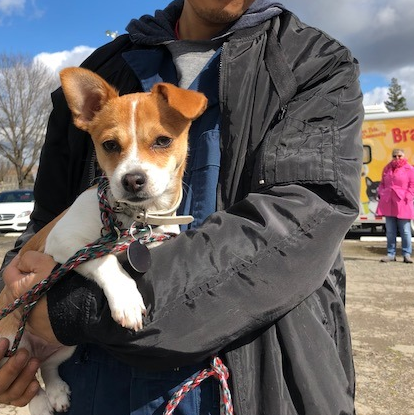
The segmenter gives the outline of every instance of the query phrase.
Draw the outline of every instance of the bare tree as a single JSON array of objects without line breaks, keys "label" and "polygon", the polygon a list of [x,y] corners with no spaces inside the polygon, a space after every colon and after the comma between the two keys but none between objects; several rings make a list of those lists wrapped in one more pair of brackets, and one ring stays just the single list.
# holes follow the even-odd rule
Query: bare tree
[{"label": "bare tree", "polygon": [[11,165],[9,161],[0,156],[0,182],[2,182],[4,181],[7,174],[10,171]]},{"label": "bare tree", "polygon": [[40,152],[44,139],[47,123],[51,107],[50,93],[58,84],[58,78],[52,71],[39,61],[34,61],[30,58],[22,55],[12,55],[0,54],[0,154],[8,160],[15,169],[19,188],[23,187],[24,180],[30,175],[33,167],[39,160]]}]

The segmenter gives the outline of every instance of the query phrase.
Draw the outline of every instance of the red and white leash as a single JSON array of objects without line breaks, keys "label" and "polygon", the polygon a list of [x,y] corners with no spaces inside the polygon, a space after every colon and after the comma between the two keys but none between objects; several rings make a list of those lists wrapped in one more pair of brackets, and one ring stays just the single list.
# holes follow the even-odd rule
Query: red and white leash
[{"label": "red and white leash", "polygon": [[182,400],[183,400],[186,394],[200,385],[202,381],[203,381],[211,376],[215,377],[220,383],[220,415],[234,415],[231,395],[227,380],[229,376],[229,370],[218,356],[214,356],[211,361],[209,369],[202,370],[199,374],[182,385],[180,389],[176,391],[168,403],[164,411],[163,415],[172,415],[174,411]]}]

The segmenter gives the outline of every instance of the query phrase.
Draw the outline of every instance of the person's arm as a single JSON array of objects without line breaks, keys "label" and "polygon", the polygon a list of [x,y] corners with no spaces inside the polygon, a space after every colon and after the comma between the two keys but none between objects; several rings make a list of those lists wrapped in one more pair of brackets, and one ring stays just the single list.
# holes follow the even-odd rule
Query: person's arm
[{"label": "person's arm", "polygon": [[[202,360],[228,346],[234,341],[269,324],[289,311],[322,285],[331,265],[334,261],[344,235],[355,217],[351,212],[341,211],[324,202],[310,191],[298,185],[272,189],[273,193],[264,195],[252,194],[227,212],[216,213],[197,231],[189,231],[153,250],[151,270],[144,275],[136,275],[136,280],[148,309],[144,330],[134,333],[124,329],[112,320],[105,296],[96,284],[77,275],[68,275],[47,294],[47,303],[43,299],[40,307],[36,306],[29,323],[35,333],[52,340],[55,335],[60,342],[69,345],[87,342],[100,344],[119,358],[129,363],[154,368],[174,367]],[[48,312],[54,332],[50,331]]]},{"label": "person's arm", "polygon": [[388,164],[383,170],[381,175],[381,179],[380,183],[378,187],[377,193],[379,200],[383,194],[386,187],[385,182],[385,176],[388,170]]},{"label": "person's arm", "polygon": [[411,167],[408,171],[408,185],[407,189],[406,198],[407,201],[412,203],[414,198],[414,167]]}]

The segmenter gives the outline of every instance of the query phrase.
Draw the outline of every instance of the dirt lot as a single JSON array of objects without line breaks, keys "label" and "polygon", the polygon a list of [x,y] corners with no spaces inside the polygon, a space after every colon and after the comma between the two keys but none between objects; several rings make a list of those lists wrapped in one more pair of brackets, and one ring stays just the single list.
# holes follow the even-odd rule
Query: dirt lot
[{"label": "dirt lot", "polygon": [[[400,257],[398,262],[387,264],[380,263],[379,258],[385,254],[385,242],[381,240],[374,242],[361,242],[360,240],[346,239],[343,248],[348,274],[347,305],[348,314],[353,333],[354,356],[357,375],[357,415],[414,415],[414,332],[413,328],[414,310],[414,265],[403,264]],[[28,408],[18,409],[0,405],[0,415],[28,415]],[[12,244],[15,238],[0,238],[0,259]]]},{"label": "dirt lot", "polygon": [[347,304],[348,315],[352,329],[354,353],[357,376],[357,410],[359,415],[395,415],[399,414],[414,415],[414,333],[413,329],[414,309],[414,265],[402,263],[400,257],[398,262],[385,264],[378,261],[380,257],[386,254],[384,242],[362,242],[355,240],[346,240],[343,246],[348,275]]}]

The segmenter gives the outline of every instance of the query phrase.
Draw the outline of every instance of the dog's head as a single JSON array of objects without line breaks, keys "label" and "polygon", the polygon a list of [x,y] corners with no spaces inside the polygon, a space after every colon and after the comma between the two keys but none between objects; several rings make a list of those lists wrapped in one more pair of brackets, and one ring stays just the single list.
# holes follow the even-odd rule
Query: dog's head
[{"label": "dog's head", "polygon": [[123,199],[137,204],[143,208],[152,210],[168,208],[176,202],[181,192],[182,180],[186,162],[188,143],[188,132],[192,121],[203,113],[207,104],[207,99],[202,93],[182,89],[167,83],[155,84],[150,93],[136,93],[119,96],[118,92],[97,74],[82,68],[66,68],[60,72],[62,87],[69,107],[73,115],[74,124],[91,135],[96,151],[98,163],[110,180],[111,191],[115,199]]}]

